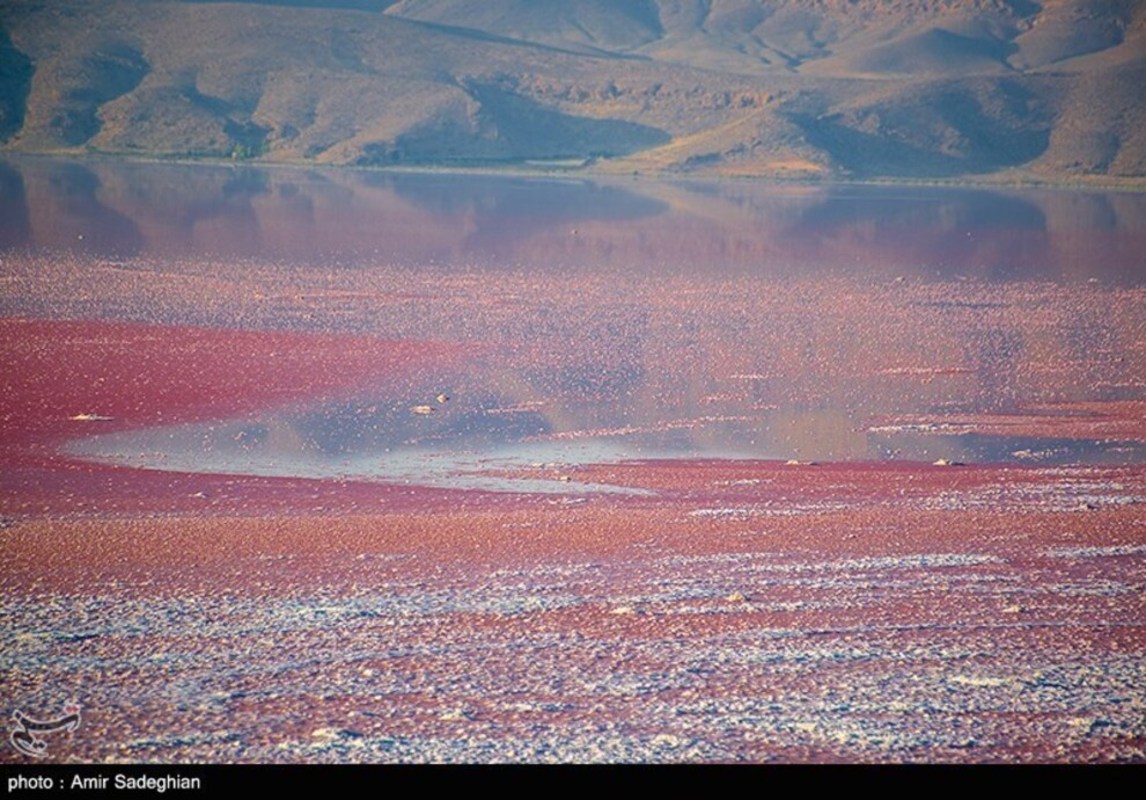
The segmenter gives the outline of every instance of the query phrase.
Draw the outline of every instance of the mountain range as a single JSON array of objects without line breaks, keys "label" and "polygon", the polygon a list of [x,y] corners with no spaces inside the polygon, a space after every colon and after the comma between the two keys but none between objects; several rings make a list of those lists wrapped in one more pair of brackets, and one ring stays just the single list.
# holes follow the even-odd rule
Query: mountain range
[{"label": "mountain range", "polygon": [[935,179],[1143,184],[1146,173],[1146,3],[1129,0],[484,0],[262,0],[254,3],[199,0],[5,0],[0,5],[0,148],[7,151],[223,159],[388,167],[469,167],[811,179]]}]

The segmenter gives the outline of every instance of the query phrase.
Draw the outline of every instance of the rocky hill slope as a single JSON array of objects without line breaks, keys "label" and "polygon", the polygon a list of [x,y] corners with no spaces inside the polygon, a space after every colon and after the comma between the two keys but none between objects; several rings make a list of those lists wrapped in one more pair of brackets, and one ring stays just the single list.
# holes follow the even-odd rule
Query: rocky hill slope
[{"label": "rocky hill slope", "polygon": [[6,0],[0,7],[0,147],[13,151],[113,153],[171,157],[212,157],[361,165],[548,166],[569,169],[810,178],[955,178],[1136,182],[1146,177],[1146,3],[1124,0],[559,0],[270,0],[226,3],[184,0]]}]

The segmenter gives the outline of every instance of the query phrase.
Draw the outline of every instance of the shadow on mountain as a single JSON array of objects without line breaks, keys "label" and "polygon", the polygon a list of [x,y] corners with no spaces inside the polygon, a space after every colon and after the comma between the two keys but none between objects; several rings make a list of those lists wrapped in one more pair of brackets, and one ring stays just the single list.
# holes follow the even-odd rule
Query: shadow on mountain
[{"label": "shadow on mountain", "polygon": [[831,60],[831,64],[837,69],[844,69],[857,73],[898,74],[964,74],[978,71],[1007,69],[1006,59],[1018,50],[1017,45],[992,39],[969,37],[939,28],[934,28],[888,43],[879,45],[855,55]]},{"label": "shadow on mountain", "polygon": [[14,46],[6,32],[0,29],[0,143],[5,142],[21,129],[24,122],[25,110],[31,87],[31,80],[34,71],[31,60]]},{"label": "shadow on mountain", "polygon": [[968,174],[981,174],[1030,162],[1046,151],[1050,140],[1050,125],[1032,92],[1015,82],[1003,81],[977,86],[965,87],[951,84],[925,92],[925,96],[824,116],[793,114],[788,118],[799,126],[809,143],[828,152],[835,162],[855,177],[952,177]]},{"label": "shadow on mountain", "polygon": [[333,10],[381,11],[393,4],[394,0],[182,0],[182,2],[194,5],[199,4],[207,5],[216,4],[238,4]]},{"label": "shadow on mountain", "polygon": [[140,84],[150,69],[141,52],[127,45],[113,45],[82,59],[77,66],[78,75],[75,86],[64,93],[59,106],[50,123],[63,144],[70,146],[82,145],[98,133],[102,125],[99,115],[100,106],[132,91]]},{"label": "shadow on mountain", "polygon": [[1017,67],[1027,69],[1053,64],[1078,56],[1113,49],[1124,43],[1127,33],[1133,31],[1134,3],[1116,3],[1105,0],[1076,0],[1075,2],[1043,3],[1038,12],[1037,25],[1032,25],[1016,35],[1015,42],[1019,50],[1009,61]]},{"label": "shadow on mountain", "polygon": [[645,125],[619,120],[578,117],[547,109],[531,100],[493,85],[470,84],[468,91],[482,105],[481,120],[495,126],[500,139],[523,158],[602,157],[606,158],[624,155],[668,143],[672,138],[667,132]]},{"label": "shadow on mountain", "polygon": [[436,119],[390,141],[367,144],[356,162],[357,166],[374,166],[435,163],[476,164],[568,159],[582,161],[622,156],[667,143],[672,139],[668,133],[653,127],[621,120],[580,117],[548,109],[536,102],[494,85],[471,83],[464,88],[480,106],[474,115]]},{"label": "shadow on mountain", "polygon": [[599,55],[619,56],[635,48],[652,42],[664,35],[658,4],[652,0],[627,0],[623,4],[606,0],[563,0],[559,3],[540,0],[484,0],[477,2],[462,0],[398,0],[386,12],[397,17],[433,25],[447,26],[454,31],[464,30],[562,50],[589,52]]}]

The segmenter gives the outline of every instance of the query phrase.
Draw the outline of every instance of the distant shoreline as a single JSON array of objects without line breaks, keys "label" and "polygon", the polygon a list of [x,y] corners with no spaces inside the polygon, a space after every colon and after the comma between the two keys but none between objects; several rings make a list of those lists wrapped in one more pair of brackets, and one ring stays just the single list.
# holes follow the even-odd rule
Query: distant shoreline
[{"label": "distant shoreline", "polygon": [[491,176],[604,180],[643,180],[716,183],[747,182],[799,186],[905,186],[996,189],[1041,189],[1146,193],[1146,178],[1114,178],[1107,176],[1092,176],[1088,178],[1060,179],[1007,172],[974,176],[944,177],[788,177],[773,175],[687,173],[668,171],[635,171],[628,173],[619,170],[601,169],[595,162],[583,166],[546,168],[523,162],[514,162],[467,165],[454,163],[394,165],[331,164],[307,161],[249,159],[239,160],[217,157],[173,156],[104,152],[79,152],[71,150],[41,151],[0,149],[0,160],[38,159],[218,167],[248,167],[278,169],[322,170],[403,174],[485,175]]}]

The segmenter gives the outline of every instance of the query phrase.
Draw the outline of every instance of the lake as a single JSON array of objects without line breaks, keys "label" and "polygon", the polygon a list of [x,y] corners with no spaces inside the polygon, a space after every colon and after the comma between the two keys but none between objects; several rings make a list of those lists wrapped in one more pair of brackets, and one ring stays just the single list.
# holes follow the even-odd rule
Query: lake
[{"label": "lake", "polygon": [[52,757],[103,763],[642,761],[958,762],[1142,760],[1146,466],[1146,196],[1126,193],[900,186],[837,186],[338,171],[25,158],[0,163],[0,618],[0,665],[14,709],[48,720],[75,706],[79,729],[47,735]]},{"label": "lake", "polygon": [[[333,171],[27,159],[0,165],[4,316],[67,318],[232,330],[336,334],[459,344],[466,352],[349,386],[220,418],[199,414],[108,432],[98,420],[60,446],[71,457],[171,471],[375,480],[436,486],[558,492],[609,491],[611,487],[558,480],[563,465],[658,459],[884,460],[1066,464],[1141,463],[1146,450],[1126,420],[1094,419],[1089,403],[1142,401],[1146,392],[1142,331],[1146,314],[1134,294],[1146,278],[1146,196],[1124,193],[891,186],[825,186]],[[93,405],[75,415],[109,416]]]}]

